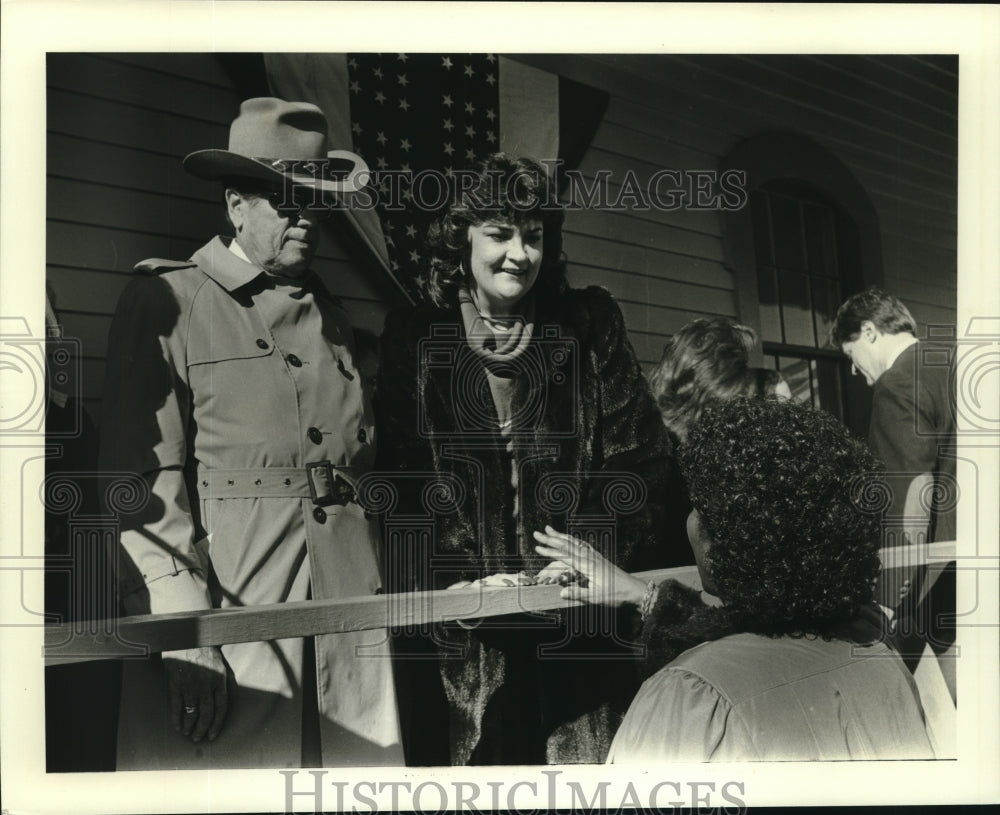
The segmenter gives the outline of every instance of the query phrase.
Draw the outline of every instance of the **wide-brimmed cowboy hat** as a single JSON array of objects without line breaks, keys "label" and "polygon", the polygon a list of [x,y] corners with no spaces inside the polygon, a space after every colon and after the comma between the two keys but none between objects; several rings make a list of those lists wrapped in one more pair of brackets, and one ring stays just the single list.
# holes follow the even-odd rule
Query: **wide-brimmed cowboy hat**
[{"label": "wide-brimmed cowboy hat", "polygon": [[189,154],[183,160],[183,166],[194,175],[205,179],[250,178],[272,183],[302,185],[330,192],[356,192],[363,188],[368,179],[368,167],[360,156],[345,150],[327,150],[327,118],[318,106],[304,102],[290,102],[270,97],[247,99],[242,103],[239,116],[231,124],[228,149],[204,149]]}]

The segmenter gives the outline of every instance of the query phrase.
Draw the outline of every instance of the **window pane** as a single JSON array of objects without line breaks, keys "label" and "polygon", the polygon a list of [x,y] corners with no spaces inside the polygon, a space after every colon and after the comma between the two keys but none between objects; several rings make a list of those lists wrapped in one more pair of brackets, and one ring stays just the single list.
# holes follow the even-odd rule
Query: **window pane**
[{"label": "window pane", "polygon": [[842,224],[838,212],[828,201],[806,188],[790,182],[778,182],[756,191],[751,198],[761,322],[761,338],[768,345],[766,353],[787,382],[795,400],[829,412],[842,420],[846,414],[843,402],[844,374],[842,361],[813,354],[809,349],[830,349],[829,331],[842,298],[840,246]]},{"label": "window pane", "polygon": [[802,244],[802,227],[799,204],[795,200],[776,195],[771,195],[772,237],[774,244],[775,265],[784,269],[804,270],[806,268],[804,248]]},{"label": "window pane", "polygon": [[823,409],[830,413],[839,419],[843,419],[842,413],[840,391],[840,363],[834,360],[824,359],[818,359],[816,366],[816,407]]},{"label": "window pane", "polygon": [[812,310],[809,292],[809,280],[805,275],[791,272],[779,272],[779,283],[782,305],[782,318],[784,329],[784,343],[815,347]]},{"label": "window pane", "polygon": [[834,277],[838,276],[834,215],[832,209],[809,203],[803,203],[803,210],[809,271],[815,275]]},{"label": "window pane", "polygon": [[817,348],[829,347],[829,331],[834,321],[835,316],[841,302],[839,281],[833,280],[827,280],[814,278],[811,280],[816,329]]},{"label": "window pane", "polygon": [[788,384],[794,401],[808,404],[812,404],[812,390],[810,382],[810,366],[807,360],[785,357],[778,357],[778,363],[779,371]]},{"label": "window pane", "polygon": [[758,285],[762,341],[782,342],[782,337],[777,288],[774,270],[769,267],[759,267],[758,276]]},{"label": "window pane", "polygon": [[770,219],[768,205],[768,194],[761,192],[755,192],[751,197],[751,207],[754,241],[757,265],[773,265],[773,260],[771,248],[771,236]]}]

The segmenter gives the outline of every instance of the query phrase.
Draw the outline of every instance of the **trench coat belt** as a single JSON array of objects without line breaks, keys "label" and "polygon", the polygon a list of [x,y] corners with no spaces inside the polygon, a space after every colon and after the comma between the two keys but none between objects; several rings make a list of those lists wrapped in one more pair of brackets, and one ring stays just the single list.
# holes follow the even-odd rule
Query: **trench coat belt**
[{"label": "trench coat belt", "polygon": [[353,466],[333,465],[330,461],[311,462],[302,468],[267,467],[246,469],[199,469],[197,473],[197,489],[200,499],[299,497],[310,498],[317,506],[343,505],[356,500],[356,481],[359,474]]}]

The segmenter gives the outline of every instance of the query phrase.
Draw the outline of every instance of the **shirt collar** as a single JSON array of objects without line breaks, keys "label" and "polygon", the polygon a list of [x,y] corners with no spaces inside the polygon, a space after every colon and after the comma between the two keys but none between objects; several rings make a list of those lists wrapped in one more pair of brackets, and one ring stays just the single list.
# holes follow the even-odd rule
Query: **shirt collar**
[{"label": "shirt collar", "polygon": [[887,361],[885,369],[887,371],[894,367],[899,360],[908,352],[915,353],[918,340],[914,337],[911,342],[896,349]]},{"label": "shirt collar", "polygon": [[240,245],[237,240],[231,240],[228,246],[228,250],[247,263],[252,263]]},{"label": "shirt collar", "polygon": [[228,247],[221,237],[217,236],[196,252],[192,258],[207,275],[228,291],[232,292],[252,281],[265,272],[250,263],[241,249],[237,252],[233,247],[237,245],[235,240],[227,239],[232,243]]}]

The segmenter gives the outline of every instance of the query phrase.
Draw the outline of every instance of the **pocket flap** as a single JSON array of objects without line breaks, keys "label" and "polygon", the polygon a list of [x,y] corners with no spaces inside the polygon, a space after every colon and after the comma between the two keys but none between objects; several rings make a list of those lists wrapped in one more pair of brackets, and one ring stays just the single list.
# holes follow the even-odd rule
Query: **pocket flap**
[{"label": "pocket flap", "polygon": [[220,362],[230,360],[261,358],[274,353],[274,345],[269,334],[263,326],[257,325],[251,314],[246,312],[226,313],[216,309],[209,320],[193,320],[188,340],[188,366]]},{"label": "pocket flap", "polygon": [[191,349],[188,356],[188,367],[193,366],[220,362],[230,360],[259,358],[270,355],[274,350],[273,344],[266,338],[267,348],[262,348],[257,345],[254,340],[238,342],[239,338],[233,338],[222,342],[214,342]]}]

